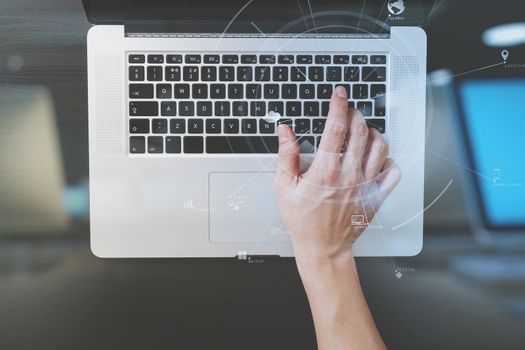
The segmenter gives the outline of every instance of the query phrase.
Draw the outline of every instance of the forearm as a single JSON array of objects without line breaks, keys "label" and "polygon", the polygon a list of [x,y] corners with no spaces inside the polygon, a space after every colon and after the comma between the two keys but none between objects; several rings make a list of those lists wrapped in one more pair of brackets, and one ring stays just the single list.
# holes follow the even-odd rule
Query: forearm
[{"label": "forearm", "polygon": [[349,253],[345,256],[321,260],[310,260],[298,258],[297,264],[308,298],[312,312],[319,349],[382,349],[386,348],[376,327],[361,289],[353,256]]}]

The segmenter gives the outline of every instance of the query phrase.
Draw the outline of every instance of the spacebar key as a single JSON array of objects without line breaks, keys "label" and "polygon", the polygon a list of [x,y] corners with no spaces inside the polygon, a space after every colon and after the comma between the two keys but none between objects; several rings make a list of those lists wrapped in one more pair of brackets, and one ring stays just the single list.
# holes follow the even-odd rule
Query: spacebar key
[{"label": "spacebar key", "polygon": [[278,153],[278,136],[250,136],[252,137],[244,136],[208,136],[206,139],[206,153],[219,154],[229,153],[238,154],[245,154],[254,153],[258,154],[263,153]]}]

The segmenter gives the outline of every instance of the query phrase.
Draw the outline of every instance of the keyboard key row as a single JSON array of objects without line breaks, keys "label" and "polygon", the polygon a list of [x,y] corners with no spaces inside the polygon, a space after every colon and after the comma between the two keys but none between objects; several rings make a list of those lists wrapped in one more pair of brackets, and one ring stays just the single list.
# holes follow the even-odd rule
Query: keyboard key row
[{"label": "keyboard key row", "polygon": [[[129,115],[133,117],[138,116],[150,117],[165,116],[182,116],[186,117],[197,116],[201,116],[205,117],[210,116],[222,117],[235,116],[254,116],[265,117],[270,111],[281,116],[303,116],[307,117],[324,116],[328,116],[329,105],[329,101],[320,102],[316,101],[272,101],[268,102],[260,101],[196,101],[164,101],[160,103],[160,114],[159,111],[159,102],[136,102],[129,102]],[[381,96],[371,101],[349,101],[349,107],[359,109],[365,117],[374,115],[383,117],[386,113],[385,100],[385,96]]]},{"label": "keyboard key row", "polygon": [[[246,64],[266,63],[271,64],[277,63],[282,64],[292,64],[296,63],[305,64],[311,64],[314,62],[317,64],[347,64],[350,62],[354,64],[386,64],[386,55],[333,55],[333,61],[331,55],[298,55],[296,56],[292,54],[274,55],[261,54],[258,59],[256,54],[250,54],[240,55],[239,61],[239,55],[229,54],[224,54],[222,57],[222,63],[233,64],[241,63]],[[169,63],[194,63],[217,64],[221,62],[221,55],[212,55],[188,54],[184,55],[184,61],[182,54],[169,54],[165,56],[162,54],[149,54],[147,57],[147,62],[152,64]],[[130,54],[127,62],[140,64],[146,62],[146,55],[142,54]]]},{"label": "keyboard key row", "polygon": [[338,86],[342,86],[346,89],[348,97],[357,100],[372,98],[377,98],[386,94],[386,85],[382,84],[352,84],[280,84],[208,84],[210,85],[199,83],[191,84],[168,84],[162,83],[155,86],[152,84],[133,83],[129,85],[129,99],[150,99],[155,97],[158,99],[209,99],[286,99],[330,99],[334,88]]},{"label": "keyboard key row", "polygon": [[[294,130],[297,135],[310,134],[323,134],[326,119],[318,119],[298,118],[294,119],[286,118],[279,119],[276,123],[262,119],[236,119],[232,118],[224,119],[213,118],[209,119],[188,119],[174,118],[169,120],[169,128],[168,125],[168,119],[152,119],[154,120],[134,118],[129,120],[129,130],[130,134],[167,134],[169,129],[169,134],[201,134],[205,133],[210,134],[255,134],[258,132],[261,134],[275,134],[275,126],[284,123],[290,125]],[[383,134],[385,130],[385,119],[367,119],[369,127],[375,128]]]},{"label": "keyboard key row", "polygon": [[330,66],[326,67],[320,66],[296,66],[292,67],[282,66],[258,66],[254,67],[250,66],[223,66],[219,67],[211,66],[162,66],[152,65],[145,68],[144,66],[129,66],[129,80],[132,81],[182,81],[271,81],[269,80],[282,82],[291,81],[310,81],[317,82],[326,81],[330,82],[347,81],[382,82],[386,80],[386,66],[348,66],[344,67],[338,66]]}]

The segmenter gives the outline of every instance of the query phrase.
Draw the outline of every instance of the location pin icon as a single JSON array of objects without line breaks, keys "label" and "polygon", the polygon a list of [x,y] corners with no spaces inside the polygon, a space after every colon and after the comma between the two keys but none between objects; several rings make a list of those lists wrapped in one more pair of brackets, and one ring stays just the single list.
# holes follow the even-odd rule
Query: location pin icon
[{"label": "location pin icon", "polygon": [[508,50],[502,50],[501,53],[501,55],[504,61],[506,62],[507,58],[508,58],[509,54]]}]

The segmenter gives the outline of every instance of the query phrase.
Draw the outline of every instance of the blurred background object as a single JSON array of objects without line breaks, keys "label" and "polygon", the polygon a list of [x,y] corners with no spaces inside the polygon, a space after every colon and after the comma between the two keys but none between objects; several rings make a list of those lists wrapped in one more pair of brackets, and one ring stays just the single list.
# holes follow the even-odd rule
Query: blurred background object
[{"label": "blurred background object", "polygon": [[[161,348],[200,349],[206,348],[315,349],[315,339],[307,302],[292,259],[269,260],[262,264],[248,264],[226,259],[144,259],[100,260],[90,253],[87,190],[88,175],[86,56],[85,39],[89,27],[80,0],[3,0],[0,4],[0,348],[5,349]],[[473,0],[404,1],[407,12],[415,2],[419,11],[426,9],[426,19],[422,24],[428,35],[428,89],[425,206],[437,199],[425,212],[425,241],[422,253],[414,258],[358,259],[358,267],[365,292],[382,335],[391,349],[522,349],[525,326],[525,302],[524,251],[477,239],[484,224],[472,214],[472,197],[466,189],[472,185],[472,168],[462,155],[466,143],[458,129],[460,106],[454,88],[455,82],[485,74],[506,81],[525,77],[525,44],[520,39],[525,3],[521,0],[501,0],[496,3]],[[503,112],[494,117],[499,129],[523,128],[510,122]],[[507,150],[517,164],[523,164],[523,150]],[[511,107],[522,117],[525,109],[520,100]],[[488,98],[499,104],[496,92]],[[501,169],[501,176],[509,176],[509,170]],[[509,51],[505,63],[501,51]],[[519,170],[516,178],[525,176]]]},{"label": "blurred background object", "polygon": [[63,206],[62,196],[65,184],[64,172],[55,116],[50,93],[46,88],[37,86],[0,86],[0,157],[2,165],[0,188],[0,233],[22,232],[27,233],[52,233],[63,232],[67,227],[69,221]]}]

